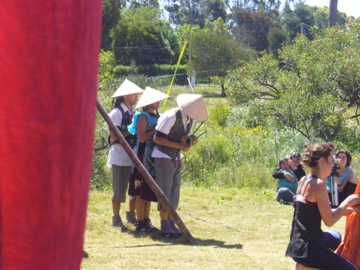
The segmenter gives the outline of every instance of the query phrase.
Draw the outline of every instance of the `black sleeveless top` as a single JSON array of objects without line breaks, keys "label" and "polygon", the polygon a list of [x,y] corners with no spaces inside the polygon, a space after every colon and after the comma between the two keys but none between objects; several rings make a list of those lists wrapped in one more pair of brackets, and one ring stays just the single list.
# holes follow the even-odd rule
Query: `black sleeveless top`
[{"label": "black sleeveless top", "polygon": [[295,206],[292,224],[292,228],[290,237],[290,241],[287,248],[285,255],[290,257],[297,258],[307,258],[307,247],[309,242],[313,241],[323,248],[331,253],[330,249],[326,246],[324,239],[324,234],[321,228],[321,222],[322,220],[317,204],[305,200],[304,196],[302,194],[302,189],[306,182],[305,191],[310,182],[318,178],[315,176],[309,176],[304,179],[298,193],[294,196]]},{"label": "black sleeveless top", "polygon": [[[125,131],[129,130],[126,127],[132,123],[132,117],[133,115],[129,113],[129,111],[124,112],[124,110],[120,104],[118,108],[121,111],[122,115],[122,121],[121,126],[117,126],[117,127],[121,132],[121,130]],[[137,138],[136,135],[130,134],[129,135],[125,137],[125,139],[131,148],[134,148],[135,144],[136,146],[136,142]],[[119,144],[120,143],[118,140],[114,140],[110,143],[111,145],[115,144]]]}]

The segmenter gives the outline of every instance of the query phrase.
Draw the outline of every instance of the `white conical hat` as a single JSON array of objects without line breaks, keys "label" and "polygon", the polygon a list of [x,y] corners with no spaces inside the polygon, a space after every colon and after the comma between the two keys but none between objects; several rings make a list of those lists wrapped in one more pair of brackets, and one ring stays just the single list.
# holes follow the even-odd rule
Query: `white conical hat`
[{"label": "white conical hat", "polygon": [[177,102],[180,108],[186,115],[195,120],[201,122],[207,121],[208,119],[208,115],[204,100],[202,96],[203,95],[195,94],[181,94],[177,96]]},{"label": "white conical hat", "polygon": [[126,79],[125,80],[115,92],[112,96],[112,98],[123,96],[131,94],[140,93],[144,92],[144,90],[137,86],[137,85]]},{"label": "white conical hat", "polygon": [[157,90],[153,89],[147,86],[144,92],[141,96],[136,106],[136,108],[139,108],[144,107],[148,105],[162,100],[170,96],[166,94]]}]

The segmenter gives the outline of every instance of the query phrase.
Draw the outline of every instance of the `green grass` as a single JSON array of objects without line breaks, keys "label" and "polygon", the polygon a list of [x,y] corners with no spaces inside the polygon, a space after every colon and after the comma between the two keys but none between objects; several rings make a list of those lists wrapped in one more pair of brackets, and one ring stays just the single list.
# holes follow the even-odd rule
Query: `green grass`
[{"label": "green grass", "polygon": [[[208,189],[182,185],[180,204],[177,212],[194,238],[196,243],[191,245],[183,238],[171,240],[163,238],[158,232],[141,238],[134,232],[135,226],[127,224],[128,232],[124,232],[111,227],[111,192],[90,191],[90,193],[84,249],[89,253],[89,258],[83,260],[81,269],[250,269],[295,269],[295,264],[291,259],[284,256],[289,237],[291,221],[293,212],[292,207],[278,204],[274,198],[276,192],[263,189],[251,189],[219,188],[213,187]],[[159,228],[159,217],[154,203],[151,210],[151,218],[154,225]],[[333,227],[344,233],[345,217]],[[123,204],[121,214],[125,218],[125,211],[129,208]],[[324,224],[323,229],[328,229]]]}]

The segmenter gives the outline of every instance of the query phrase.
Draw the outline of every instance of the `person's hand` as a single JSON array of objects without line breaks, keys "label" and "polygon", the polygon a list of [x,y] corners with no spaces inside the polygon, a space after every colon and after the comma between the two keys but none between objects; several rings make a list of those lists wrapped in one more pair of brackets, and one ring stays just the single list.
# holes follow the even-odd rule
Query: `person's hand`
[{"label": "person's hand", "polygon": [[353,194],[353,195],[348,196],[345,200],[348,205],[349,206],[353,206],[353,209],[355,206],[355,208],[359,207],[360,203],[360,195]]},{"label": "person's hand", "polygon": [[352,210],[360,214],[360,205],[355,205],[357,206],[353,206],[350,208],[354,209]]},{"label": "person's hand", "polygon": [[183,146],[183,148],[181,150],[184,152],[190,151],[189,150],[191,147],[191,145],[187,146]]},{"label": "person's hand", "polygon": [[339,179],[339,177],[335,176],[333,176],[333,179],[334,181],[338,186],[342,184],[341,183]]},{"label": "person's hand", "polygon": [[284,175],[286,179],[290,182],[294,182],[294,178],[292,174],[291,173],[285,172]]}]

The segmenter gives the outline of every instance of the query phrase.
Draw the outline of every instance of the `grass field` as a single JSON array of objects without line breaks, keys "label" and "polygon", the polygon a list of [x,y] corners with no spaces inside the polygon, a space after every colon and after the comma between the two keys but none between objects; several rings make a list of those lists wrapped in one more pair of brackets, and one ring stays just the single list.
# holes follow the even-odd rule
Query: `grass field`
[{"label": "grass field", "polygon": [[[124,232],[111,227],[111,193],[94,191],[90,193],[84,249],[89,253],[89,258],[83,260],[81,269],[250,269],[295,269],[295,264],[291,259],[284,256],[289,237],[293,208],[289,206],[280,205],[274,200],[275,191],[244,189],[196,188],[192,186],[183,186],[181,192],[180,205],[177,212],[194,238],[196,243],[191,245],[182,237],[178,239],[165,239],[157,232],[144,236],[139,235],[134,232],[135,226],[126,224],[128,231]],[[151,218],[154,225],[159,228],[159,219],[155,204],[152,204]],[[345,224],[344,217],[333,227],[343,233]],[[128,208],[125,204],[121,209],[123,219]],[[323,231],[328,228],[323,224]]]}]

